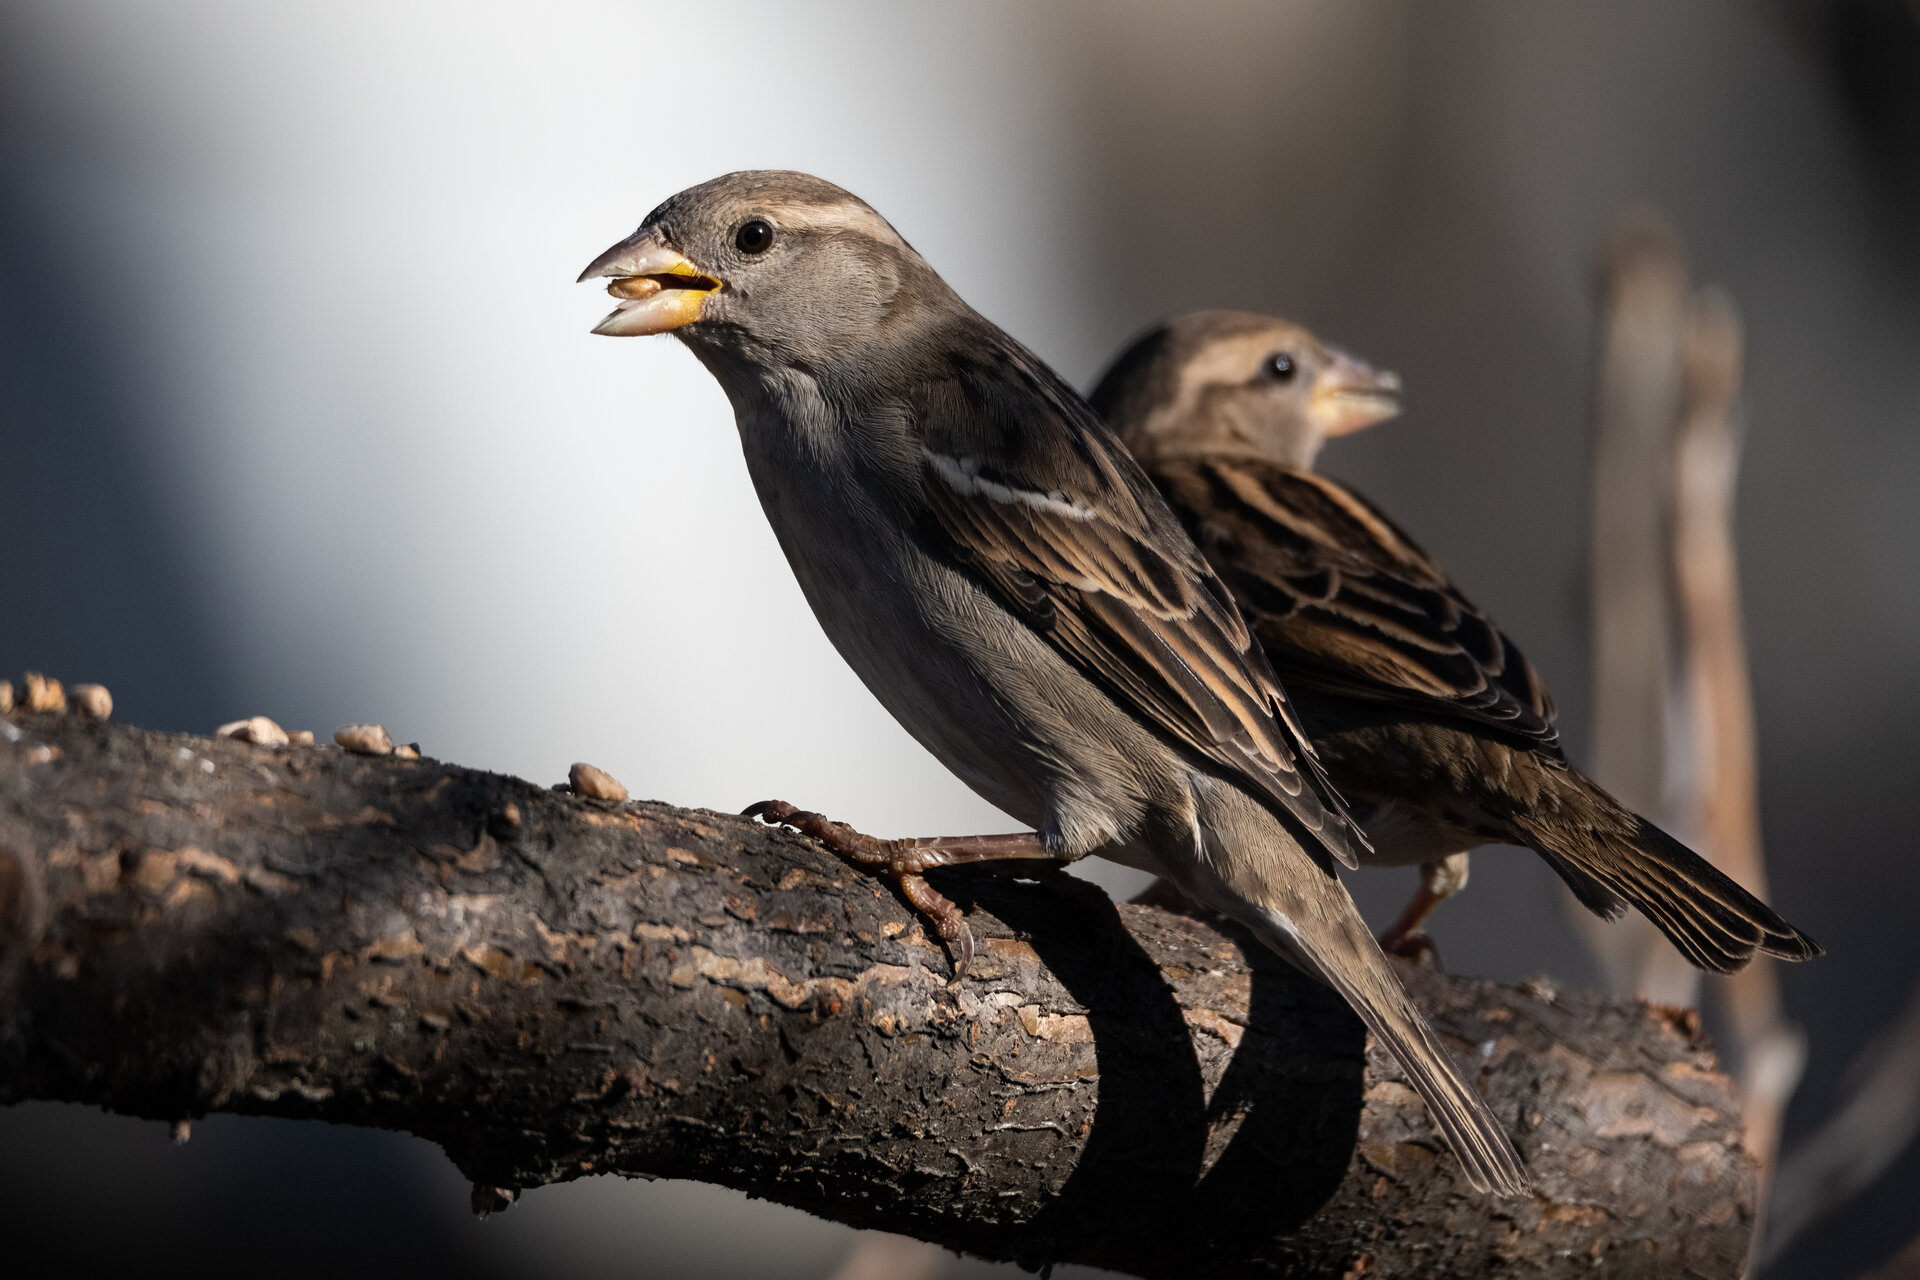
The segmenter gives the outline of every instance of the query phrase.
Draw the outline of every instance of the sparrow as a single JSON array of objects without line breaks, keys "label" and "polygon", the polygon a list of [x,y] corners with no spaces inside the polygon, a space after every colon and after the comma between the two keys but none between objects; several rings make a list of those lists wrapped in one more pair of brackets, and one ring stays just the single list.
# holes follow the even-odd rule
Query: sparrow
[{"label": "sparrow", "polygon": [[1363,862],[1422,866],[1422,887],[1382,945],[1408,955],[1428,948],[1418,929],[1434,906],[1467,883],[1467,850],[1489,842],[1526,846],[1542,856],[1587,908],[1610,920],[1635,906],[1697,967],[1723,973],[1739,970],[1758,952],[1801,961],[1823,953],[1818,944],[1685,845],[1621,804],[1565,760],[1546,683],[1514,643],[1395,522],[1353,490],[1311,469],[1322,443],[1397,414],[1399,379],[1323,344],[1298,325],[1258,314],[1207,310],[1164,323],[1132,342],[1100,380],[1089,400],[1127,444],[1229,588],[1290,698],[1326,772],[1368,837]]},{"label": "sparrow", "polygon": [[1096,854],[1166,877],[1341,994],[1401,1065],[1476,1188],[1523,1195],[1527,1177],[1510,1141],[1407,996],[1334,871],[1357,861],[1365,842],[1321,774],[1287,701],[1226,590],[1135,462],[1082,398],[1027,349],[967,306],[882,216],[842,188],[798,172],[730,173],[673,196],[586,268],[581,280],[606,278],[619,304],[594,331],[615,336],[673,332],[717,379],[732,404],[751,481],[815,617],[845,660],[909,732],[977,793],[1030,828],[1017,834],[881,841],[777,801],[750,810],[806,831],[852,862],[885,874],[953,940],[965,929],[920,874],[932,866],[1022,858],[1057,865]]}]

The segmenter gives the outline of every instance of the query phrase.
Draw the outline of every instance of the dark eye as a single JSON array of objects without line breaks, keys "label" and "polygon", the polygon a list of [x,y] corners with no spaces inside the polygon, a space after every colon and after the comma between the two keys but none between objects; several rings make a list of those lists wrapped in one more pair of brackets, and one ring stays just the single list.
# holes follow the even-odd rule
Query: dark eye
[{"label": "dark eye", "polygon": [[763,252],[770,247],[773,237],[773,229],[767,221],[755,217],[743,223],[736,232],[735,239],[736,246],[743,254],[756,255]]},{"label": "dark eye", "polygon": [[1261,368],[1262,376],[1270,381],[1285,382],[1290,381],[1295,373],[1295,362],[1289,354],[1280,352],[1269,356]]}]

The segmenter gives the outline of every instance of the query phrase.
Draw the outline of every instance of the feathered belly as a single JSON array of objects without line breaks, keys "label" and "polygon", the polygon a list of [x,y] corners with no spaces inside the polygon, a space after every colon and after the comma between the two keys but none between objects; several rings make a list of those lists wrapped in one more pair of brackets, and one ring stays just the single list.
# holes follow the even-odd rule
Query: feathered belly
[{"label": "feathered belly", "polygon": [[967,599],[979,590],[933,562],[895,533],[875,529],[844,509],[827,521],[785,510],[786,503],[768,502],[762,502],[801,589],[829,640],[870,691],[906,730],[977,794],[1024,824],[1040,827],[1047,816],[1047,790],[1032,748],[1034,736],[997,687],[995,664],[979,655],[980,619],[965,616],[988,602]]},{"label": "feathered belly", "polygon": [[1438,724],[1409,719],[1343,729],[1328,729],[1324,721],[1317,724],[1314,740],[1333,783],[1348,800],[1374,848],[1364,860],[1381,866],[1434,862],[1453,853],[1508,839],[1499,822],[1506,806],[1491,781],[1508,775],[1525,754],[1485,736]]}]

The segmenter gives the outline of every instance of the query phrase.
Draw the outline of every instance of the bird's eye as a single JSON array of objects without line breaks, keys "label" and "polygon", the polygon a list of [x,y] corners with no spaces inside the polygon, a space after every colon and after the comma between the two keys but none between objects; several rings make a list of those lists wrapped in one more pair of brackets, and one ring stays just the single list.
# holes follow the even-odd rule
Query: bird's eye
[{"label": "bird's eye", "polygon": [[760,254],[770,247],[773,239],[773,229],[767,221],[755,217],[743,223],[736,231],[735,240],[736,247],[743,253],[751,255]]},{"label": "bird's eye", "polygon": [[1282,352],[1270,355],[1262,367],[1262,376],[1270,381],[1285,382],[1290,381],[1295,373],[1295,362],[1289,354]]}]

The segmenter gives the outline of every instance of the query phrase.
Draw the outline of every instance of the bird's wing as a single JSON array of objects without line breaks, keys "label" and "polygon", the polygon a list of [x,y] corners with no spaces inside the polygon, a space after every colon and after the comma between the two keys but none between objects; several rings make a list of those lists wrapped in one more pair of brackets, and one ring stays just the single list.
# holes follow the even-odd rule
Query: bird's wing
[{"label": "bird's wing", "polygon": [[1154,478],[1229,586],[1276,669],[1294,686],[1493,728],[1556,760],[1560,758],[1554,701],[1536,670],[1484,612],[1467,599],[1426,553],[1367,501],[1330,478],[1282,464],[1242,458],[1173,458],[1154,465]]},{"label": "bird's wing", "polygon": [[1241,777],[1308,828],[1334,857],[1351,867],[1368,846],[1325,776],[1282,691],[1230,597],[1118,440],[1050,370],[1010,342],[920,385],[911,396],[921,439],[922,534],[933,550],[959,564],[1067,659],[1178,744]]}]

